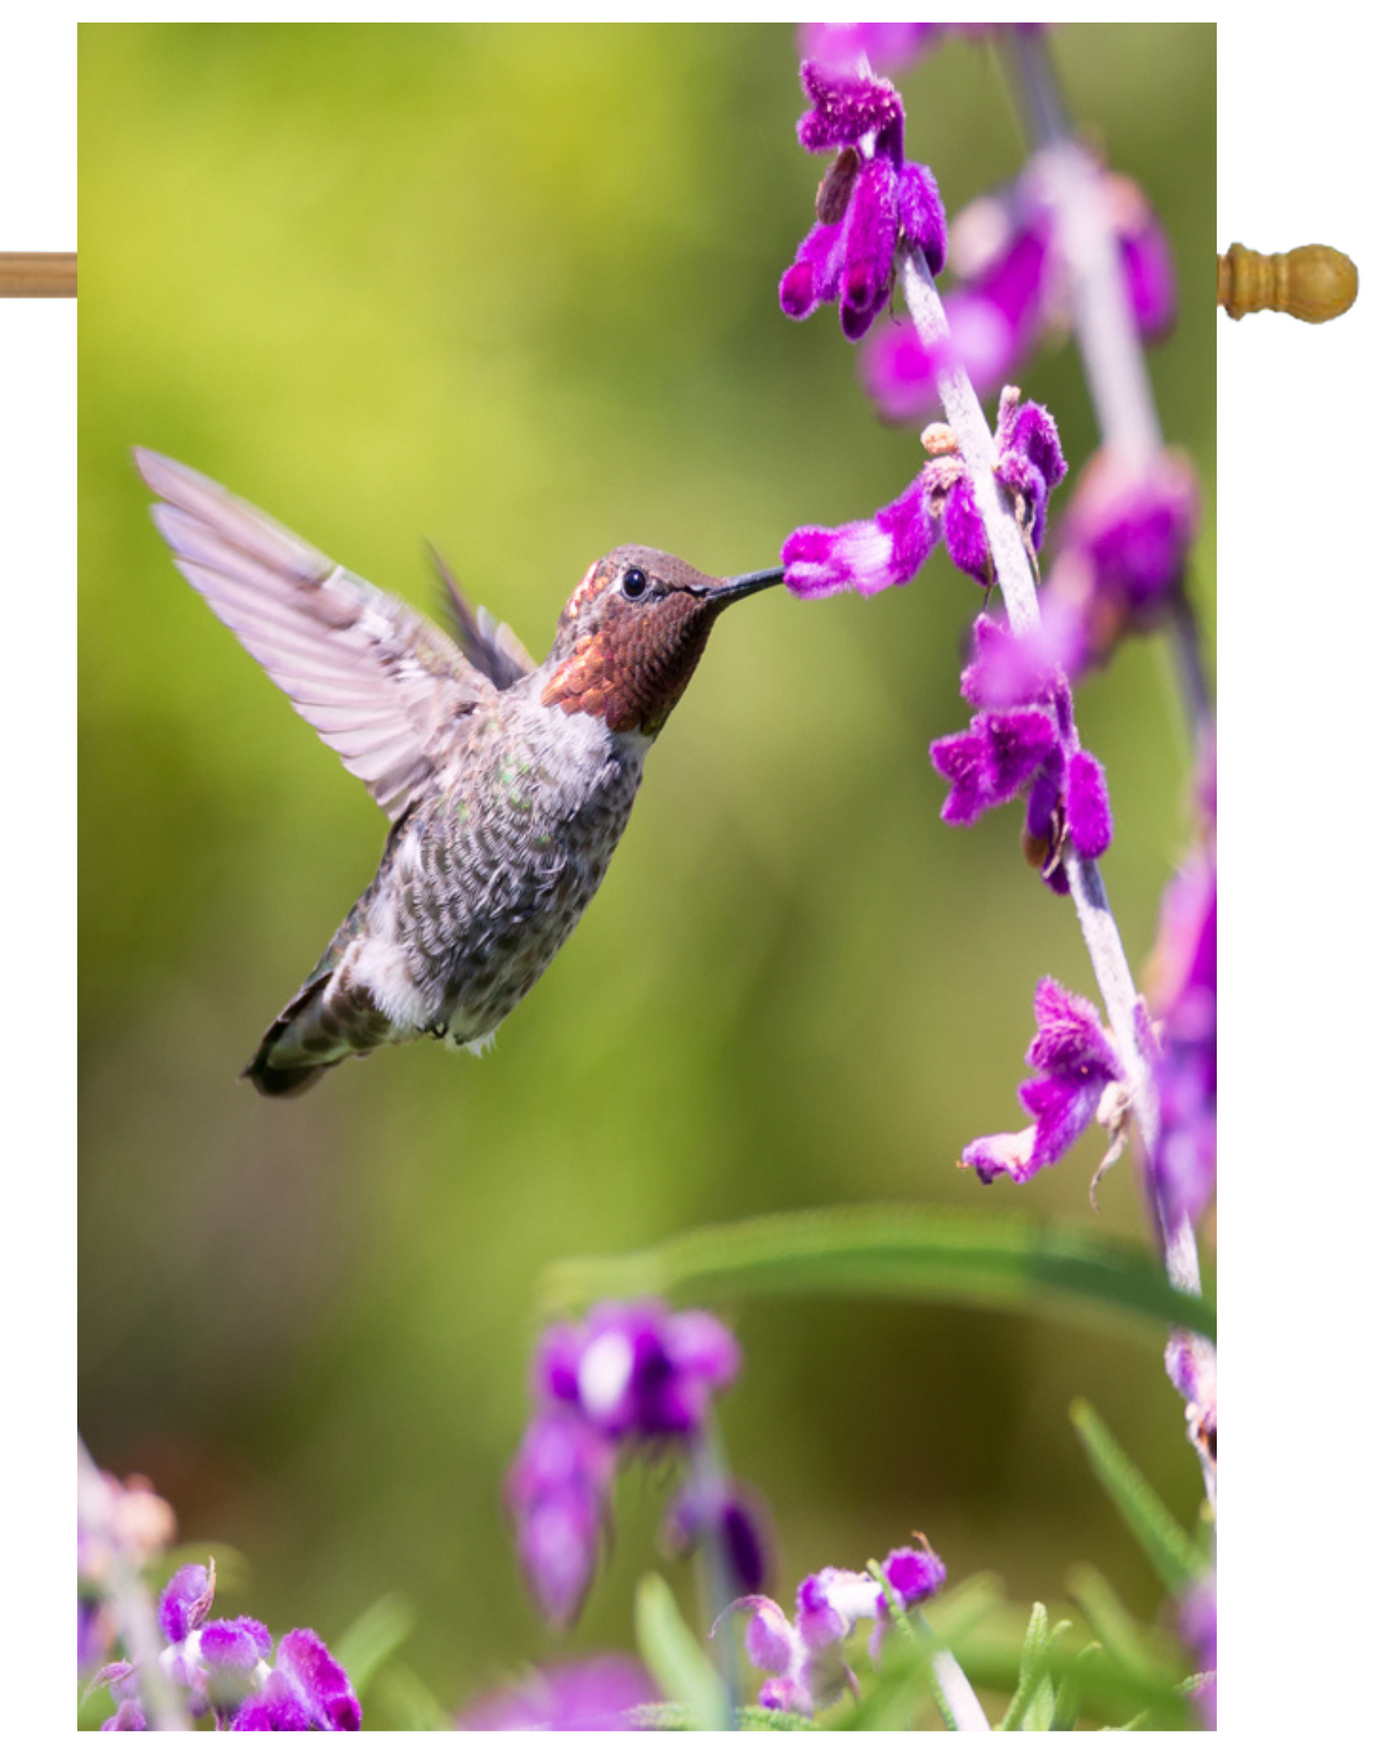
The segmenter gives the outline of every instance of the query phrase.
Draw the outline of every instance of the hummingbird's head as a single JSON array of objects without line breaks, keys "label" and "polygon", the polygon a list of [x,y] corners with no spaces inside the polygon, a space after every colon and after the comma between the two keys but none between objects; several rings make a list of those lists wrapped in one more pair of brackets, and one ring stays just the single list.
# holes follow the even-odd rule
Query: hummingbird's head
[{"label": "hummingbird's head", "polygon": [[728,579],[711,578],[671,555],[641,546],[618,547],[592,566],[572,594],[560,618],[554,645],[544,667],[550,672],[541,700],[570,713],[581,711],[603,719],[611,730],[656,735],[679,699],[695,669],[716,616],[730,603],[783,580],[781,568]]}]

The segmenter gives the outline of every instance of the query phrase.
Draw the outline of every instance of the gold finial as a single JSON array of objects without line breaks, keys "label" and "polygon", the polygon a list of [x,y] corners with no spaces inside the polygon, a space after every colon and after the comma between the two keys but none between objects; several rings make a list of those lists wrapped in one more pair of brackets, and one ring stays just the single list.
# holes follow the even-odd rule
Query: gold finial
[{"label": "gold finial", "polygon": [[77,253],[0,253],[0,297],[77,297]]},{"label": "gold finial", "polygon": [[1323,323],[1345,313],[1357,299],[1358,273],[1354,263],[1342,252],[1320,244],[1301,246],[1286,254],[1262,255],[1235,242],[1226,255],[1217,255],[1217,303],[1233,320],[1263,309],[1283,312],[1310,323]]}]

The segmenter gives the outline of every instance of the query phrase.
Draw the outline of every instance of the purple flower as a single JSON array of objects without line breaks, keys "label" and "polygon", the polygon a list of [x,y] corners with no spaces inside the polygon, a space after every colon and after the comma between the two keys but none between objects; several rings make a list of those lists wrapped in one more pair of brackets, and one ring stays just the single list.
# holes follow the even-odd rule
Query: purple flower
[{"label": "purple flower", "polygon": [[[1005,190],[976,199],[955,218],[949,231],[949,259],[961,282],[943,298],[953,346],[979,394],[1018,369],[1041,341],[1063,325],[1068,304],[1064,257],[1056,242],[1054,211],[1035,161]],[[1158,339],[1169,329],[1174,315],[1175,293],[1169,247],[1143,192],[1128,177],[1101,172],[1100,183],[1135,325],[1145,339]],[[885,419],[902,420],[927,416],[937,400],[931,363],[919,368],[919,338],[887,324],[872,333],[862,352],[862,374],[868,391]]]},{"label": "purple flower", "polygon": [[784,544],[781,554],[787,587],[800,598],[815,599],[850,587],[868,595],[911,580],[932,550],[940,531],[930,512],[924,479],[921,473],[899,498],[876,513],[874,520],[853,522],[834,529],[813,526],[796,529]]},{"label": "purple flower", "polygon": [[[736,1341],[719,1321],[705,1311],[673,1312],[661,1301],[599,1304],[581,1323],[550,1326],[541,1339],[534,1368],[537,1409],[507,1480],[506,1497],[516,1522],[518,1556],[538,1607],[552,1625],[565,1625],[575,1617],[591,1583],[609,1519],[612,1489],[618,1464],[634,1449],[656,1454],[678,1444],[684,1449],[703,1437],[713,1393],[726,1389],[738,1375],[741,1358]],[[738,1491],[731,1491],[728,1504],[705,1497],[707,1515],[692,1511],[687,1522],[696,1534],[720,1536],[739,1576],[760,1560],[756,1522],[748,1516]]]},{"label": "purple flower", "polygon": [[1199,506],[1194,473],[1185,458],[1166,452],[1156,456],[1145,473],[1129,473],[1106,451],[1101,451],[1085,468],[1059,529],[1059,551],[1041,598],[1047,622],[1059,628],[1064,664],[1071,678],[1106,659],[1118,639],[1126,633],[1148,631],[1159,625],[1180,597],[1187,554],[1198,528]]},{"label": "purple flower", "polygon": [[953,786],[941,812],[948,824],[972,825],[987,809],[1026,794],[1027,814],[1023,842],[1028,859],[1040,868],[1043,881],[1060,894],[1069,891],[1062,856],[1068,843],[1089,859],[1103,855],[1112,840],[1112,820],[1104,772],[1095,758],[1080,747],[1068,683],[1035,640],[1019,640],[984,614],[974,623],[975,658],[962,675],[962,692],[971,704],[993,707],[977,712],[967,732],[937,740],[929,747],[932,764]]},{"label": "purple flower", "polygon": [[576,1406],[591,1425],[612,1439],[645,1439],[696,1434],[703,1422],[711,1393],[731,1385],[741,1365],[738,1347],[729,1331],[707,1311],[672,1313],[662,1302],[600,1303],[580,1326],[553,1326],[542,1339],[537,1366],[537,1387],[542,1398]]},{"label": "purple flower", "polygon": [[[760,1706],[808,1715],[838,1699],[844,1690],[857,1688],[855,1676],[846,1660],[844,1648],[861,1621],[872,1621],[871,1656],[877,1659],[890,1612],[883,1588],[871,1574],[829,1567],[807,1577],[798,1588],[793,1622],[773,1599],[759,1595],[742,1598],[728,1608],[751,1613],[744,1641],[752,1665],[770,1675],[759,1692]],[[903,1609],[909,1610],[933,1597],[947,1575],[941,1560],[925,1545],[922,1549],[904,1548],[891,1551],[883,1566],[884,1576]]]},{"label": "purple flower", "polygon": [[724,1557],[729,1576],[742,1591],[753,1593],[762,1587],[767,1577],[769,1535],[763,1504],[750,1492],[726,1477],[715,1480],[692,1478],[683,1484],[670,1503],[664,1529],[665,1541],[674,1555],[691,1555],[703,1541],[716,1541]]},{"label": "purple flower", "polygon": [[196,1718],[212,1710],[218,1720],[226,1725],[268,1670],[264,1662],[273,1645],[266,1626],[249,1617],[210,1620],[216,1585],[215,1566],[189,1563],[177,1570],[163,1591],[158,1602],[158,1621],[168,1644],[160,1658],[169,1681],[188,1691],[188,1704]]},{"label": "purple flower", "polygon": [[[345,1672],[313,1632],[295,1629],[282,1638],[274,1667],[267,1665],[273,1640],[265,1625],[251,1618],[209,1619],[215,1593],[215,1567],[187,1563],[174,1574],[161,1594],[156,1615],[168,1644],[160,1659],[168,1680],[185,1692],[190,1713],[197,1718],[212,1711],[217,1725],[236,1730],[359,1730],[360,1708]],[[138,1699],[135,1668],[124,1662],[98,1674],[119,1701],[118,1713],[103,1724],[103,1730],[145,1730]]]},{"label": "purple flower", "polygon": [[[1049,495],[1067,472],[1054,420],[1047,410],[1035,402],[1020,403],[1020,389],[1009,385],[1002,390],[995,433],[994,475],[1012,494],[1023,531],[1037,551],[1043,543]],[[932,458],[923,473],[929,491],[932,514],[942,519],[950,557],[958,567],[988,588],[996,581],[985,527],[975,502],[971,480],[950,426],[935,423],[926,428],[920,439]]]},{"label": "purple flower", "polygon": [[974,1170],[985,1185],[1004,1174],[1020,1185],[1060,1158],[1098,1115],[1106,1092],[1124,1076],[1120,1062],[1091,1002],[1064,990],[1048,977],[1038,984],[1034,1002],[1037,1030],[1027,1054],[1027,1063],[1040,1073],[1017,1089],[1019,1099],[1035,1121],[1026,1131],[976,1138],[964,1151],[959,1165]]},{"label": "purple flower", "polygon": [[[952,560],[986,586],[994,581],[985,530],[974,501],[970,479],[950,427],[935,424],[922,434],[931,458],[908,488],[873,518],[836,527],[806,526],[793,531],[781,549],[787,587],[803,599],[815,599],[849,588],[868,595],[912,579],[944,533]],[[1047,499],[1066,471],[1053,418],[1033,401],[1021,406],[1018,389],[1010,386],[1003,391],[995,436],[994,474],[1014,495],[1023,529],[1037,547],[1043,541]]]},{"label": "purple flower", "polygon": [[940,271],[946,254],[946,222],[935,179],[926,167],[903,159],[904,113],[897,90],[884,79],[853,76],[807,60],[800,71],[812,108],[801,117],[797,130],[800,143],[812,153],[834,150],[839,153],[817,193],[817,224],[804,240],[779,285],[780,308],[793,319],[805,319],[819,304],[837,302],[843,331],[851,341],[861,338],[888,301],[900,242],[922,249],[931,272]]},{"label": "purple flower", "polygon": [[178,1569],[162,1591],[158,1606],[158,1621],[167,1641],[173,1645],[181,1643],[205,1621],[212,1606],[215,1590],[215,1569],[212,1561],[207,1567],[202,1564],[187,1564]]},{"label": "purple flower", "polygon": [[276,1664],[257,1693],[244,1703],[231,1723],[234,1730],[282,1730],[359,1731],[362,1711],[345,1672],[312,1630],[295,1629],[284,1636],[278,1648]]},{"label": "purple flower", "polygon": [[615,1459],[610,1441],[578,1415],[546,1409],[530,1425],[507,1479],[506,1495],[516,1523],[518,1557],[540,1612],[550,1624],[565,1625],[575,1618],[591,1582],[609,1515]]},{"label": "purple flower", "polygon": [[634,1729],[630,1711],[661,1699],[645,1670],[634,1660],[620,1655],[602,1655],[534,1670],[518,1687],[491,1695],[470,1707],[459,1722],[464,1731],[589,1731]]}]

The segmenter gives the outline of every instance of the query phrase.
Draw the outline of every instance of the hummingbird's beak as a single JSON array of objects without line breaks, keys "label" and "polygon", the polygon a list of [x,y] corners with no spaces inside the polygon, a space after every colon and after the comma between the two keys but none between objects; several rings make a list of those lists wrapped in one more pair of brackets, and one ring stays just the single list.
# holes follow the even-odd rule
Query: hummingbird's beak
[{"label": "hummingbird's beak", "polygon": [[717,588],[710,592],[710,599],[726,601],[735,600],[782,582],[785,575],[784,569],[780,567],[750,573],[722,580]]}]

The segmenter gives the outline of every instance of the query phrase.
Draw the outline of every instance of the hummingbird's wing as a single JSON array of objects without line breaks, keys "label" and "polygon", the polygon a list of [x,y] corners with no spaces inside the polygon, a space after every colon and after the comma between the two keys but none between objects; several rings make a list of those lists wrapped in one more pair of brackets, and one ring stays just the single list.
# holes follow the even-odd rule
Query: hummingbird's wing
[{"label": "hummingbird's wing", "polygon": [[441,581],[456,640],[473,665],[488,677],[498,689],[505,690],[537,666],[510,626],[496,620],[484,607],[471,610],[444,558],[430,543],[429,551]]},{"label": "hummingbird's wing", "polygon": [[471,665],[447,635],[400,601],[353,575],[261,512],[187,466],[139,448],[132,453],[144,481],[161,498],[151,513],[181,572],[341,759],[393,821],[414,801],[435,764],[433,754],[440,739],[495,688],[490,677]]}]

